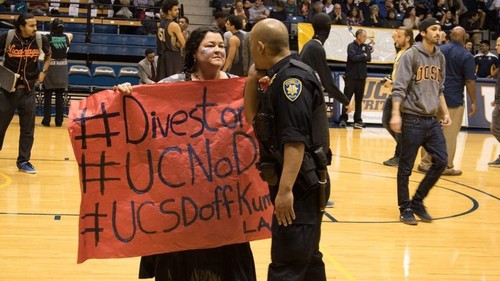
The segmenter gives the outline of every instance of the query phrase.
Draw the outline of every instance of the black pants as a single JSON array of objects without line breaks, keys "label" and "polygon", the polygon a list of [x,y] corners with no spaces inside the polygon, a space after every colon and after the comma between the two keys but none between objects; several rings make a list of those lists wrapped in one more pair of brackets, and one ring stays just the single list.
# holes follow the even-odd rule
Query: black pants
[{"label": "black pants", "polygon": [[[319,212],[319,192],[317,188],[300,196],[294,191],[294,209],[297,219],[290,225],[286,226],[279,226],[276,218],[273,214],[272,229],[271,262],[268,272],[268,281],[326,281],[325,265],[322,259],[323,256],[319,249],[319,245],[321,233],[321,223],[323,212]],[[326,199],[328,198],[330,189],[328,180]],[[271,197],[274,204],[274,195],[272,192]]]},{"label": "black pants", "polygon": [[[367,79],[351,79],[346,77],[345,82],[346,84],[344,89],[344,93],[349,101],[350,101],[353,95],[355,96],[355,105],[354,122],[362,122],[362,105],[366,80]],[[342,114],[339,120],[348,121],[347,109],[346,107],[342,107]]]},{"label": "black pants", "polygon": [[65,89],[46,89],[44,92],[44,115],[43,119],[41,123],[46,126],[50,126],[51,116],[51,106],[52,94],[55,93],[56,104],[55,109],[56,109],[55,113],[55,125],[59,127],[63,122],[64,100],[64,93]]},{"label": "black pants", "polygon": [[390,127],[390,120],[392,116],[392,97],[393,96],[389,95],[385,102],[383,110],[382,119],[382,124],[384,128],[388,131],[395,140],[396,142],[396,146],[394,156],[396,157],[400,157],[401,149],[400,141],[401,137],[401,134],[399,133],[394,132]]},{"label": "black pants", "polygon": [[34,139],[35,107],[36,103],[35,94],[25,89],[19,89],[12,93],[7,93],[1,89],[0,94],[0,151],[2,148],[6,132],[12,120],[16,110],[18,111],[20,128],[19,145],[18,157],[16,162],[18,167],[25,162],[29,162]]}]

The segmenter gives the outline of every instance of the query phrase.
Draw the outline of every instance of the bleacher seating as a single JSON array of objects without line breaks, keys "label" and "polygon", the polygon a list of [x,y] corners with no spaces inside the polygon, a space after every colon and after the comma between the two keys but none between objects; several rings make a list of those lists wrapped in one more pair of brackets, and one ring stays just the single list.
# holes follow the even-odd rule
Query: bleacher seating
[{"label": "bleacher seating", "polygon": [[119,72],[117,80],[118,85],[119,84],[127,82],[131,83],[133,85],[138,85],[140,80],[138,69],[134,67],[122,67]]},{"label": "bleacher seating", "polygon": [[91,81],[92,85],[92,91],[95,92],[106,89],[111,89],[117,82],[116,78],[116,74],[113,68],[106,66],[99,66],[94,69],[94,70]]},{"label": "bleacher seating", "polygon": [[72,65],[69,70],[68,75],[68,90],[72,92],[83,92],[92,93],[92,85],[90,69],[86,66],[82,65]]}]

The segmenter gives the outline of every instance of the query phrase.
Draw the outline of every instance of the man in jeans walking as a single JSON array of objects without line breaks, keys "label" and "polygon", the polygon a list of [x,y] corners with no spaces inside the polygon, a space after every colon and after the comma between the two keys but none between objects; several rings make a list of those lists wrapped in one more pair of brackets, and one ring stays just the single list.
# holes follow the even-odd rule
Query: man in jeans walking
[{"label": "man in jeans walking", "polygon": [[[396,78],[392,92],[393,106],[390,128],[396,132],[401,132],[401,152],[397,178],[398,202],[400,213],[400,219],[403,223],[411,225],[419,224],[413,215],[416,214],[423,222],[431,222],[432,218],[427,212],[423,202],[430,190],[439,179],[447,164],[447,156],[446,145],[441,125],[446,126],[450,125],[451,121],[445,99],[443,94],[445,74],[445,60],[443,55],[436,46],[439,42],[441,27],[439,21],[433,18],[427,18],[419,24],[419,34],[416,39],[417,43],[400,57]],[[432,157],[432,164],[424,177],[411,201],[409,197],[409,180],[419,147],[424,147]],[[439,109],[442,113],[442,119],[438,121],[437,116]]]}]

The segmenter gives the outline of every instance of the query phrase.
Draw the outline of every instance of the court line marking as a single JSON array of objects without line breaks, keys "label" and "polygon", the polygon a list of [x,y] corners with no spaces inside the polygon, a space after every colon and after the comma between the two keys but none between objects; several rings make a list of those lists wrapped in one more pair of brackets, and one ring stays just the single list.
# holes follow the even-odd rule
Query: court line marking
[{"label": "court line marking", "polygon": [[334,268],[338,271],[349,281],[357,281],[357,280],[341,263],[331,255],[327,252],[322,250],[323,256],[330,264],[332,264]]}]

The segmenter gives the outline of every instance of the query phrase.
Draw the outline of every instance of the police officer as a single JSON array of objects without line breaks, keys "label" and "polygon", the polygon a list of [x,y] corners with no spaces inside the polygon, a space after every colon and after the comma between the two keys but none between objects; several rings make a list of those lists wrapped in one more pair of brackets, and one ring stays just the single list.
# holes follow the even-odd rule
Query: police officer
[{"label": "police officer", "polygon": [[326,279],[325,268],[319,246],[322,212],[329,194],[329,184],[326,170],[329,160],[329,138],[325,104],[320,85],[312,69],[303,63],[292,58],[289,46],[287,29],[282,22],[274,19],[266,19],[259,22],[253,27],[250,37],[250,49],[255,64],[250,68],[245,89],[244,106],[247,121],[252,122],[260,145],[260,160],[258,167],[264,180],[268,182],[272,201],[275,208],[272,224],[271,262],[268,273],[268,281],[283,280],[291,281],[308,280],[322,281]]}]

